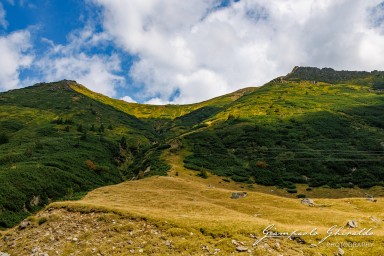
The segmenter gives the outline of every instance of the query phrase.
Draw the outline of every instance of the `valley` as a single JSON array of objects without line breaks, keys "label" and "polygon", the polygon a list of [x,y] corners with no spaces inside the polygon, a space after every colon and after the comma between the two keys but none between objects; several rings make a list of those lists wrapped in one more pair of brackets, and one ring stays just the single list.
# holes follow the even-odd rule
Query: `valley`
[{"label": "valley", "polygon": [[[383,247],[384,149],[384,99],[383,95],[384,73],[379,71],[367,72],[341,71],[303,67],[296,67],[290,74],[275,79],[261,87],[250,87],[200,103],[185,105],[147,105],[116,100],[91,91],[74,81],[67,80],[51,83],[41,83],[26,88],[0,93],[0,222],[1,234],[0,251],[15,255],[117,255],[135,254],[178,255],[214,254],[221,255],[246,253],[256,255],[329,255],[338,253],[340,242],[346,255],[383,255]],[[347,232],[322,240],[334,225]],[[263,230],[269,226],[280,236],[263,238]],[[235,192],[247,196],[237,199],[230,198]],[[288,239],[286,235],[296,231],[301,234]],[[310,205],[302,203],[303,199],[314,201]],[[345,227],[351,220],[357,227]]]}]

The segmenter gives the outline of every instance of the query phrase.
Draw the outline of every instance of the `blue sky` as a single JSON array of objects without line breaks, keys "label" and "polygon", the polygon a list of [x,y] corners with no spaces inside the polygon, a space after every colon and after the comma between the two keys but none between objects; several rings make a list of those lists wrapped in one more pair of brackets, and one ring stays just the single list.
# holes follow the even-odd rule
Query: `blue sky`
[{"label": "blue sky", "polygon": [[347,0],[274,0],[182,0],[126,0],[0,0],[0,91],[24,87],[42,81],[48,82],[64,79],[75,80],[93,90],[115,98],[153,104],[181,104],[201,101],[248,86],[258,86],[278,76],[287,74],[295,65],[325,67],[353,70],[384,70],[384,5],[383,1]]}]

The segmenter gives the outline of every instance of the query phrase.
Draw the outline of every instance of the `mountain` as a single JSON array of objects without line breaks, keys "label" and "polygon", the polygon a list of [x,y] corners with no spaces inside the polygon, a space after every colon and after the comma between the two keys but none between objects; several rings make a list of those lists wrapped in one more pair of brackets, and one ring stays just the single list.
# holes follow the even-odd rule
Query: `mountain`
[{"label": "mountain", "polygon": [[294,183],[306,183],[313,187],[327,185],[334,188],[359,186],[364,187],[383,185],[384,175],[383,161],[384,145],[384,97],[380,84],[384,79],[384,73],[375,71],[370,73],[366,72],[335,71],[331,69],[303,68],[295,68],[290,74],[272,81],[252,92],[227,105],[225,109],[204,122],[210,126],[184,137],[192,153],[185,158],[184,163],[190,168],[197,170],[207,169],[219,175],[228,176],[237,181],[286,187],[295,192]]},{"label": "mountain", "polygon": [[275,79],[260,88],[247,88],[197,104],[154,106],[120,101],[93,92],[73,81],[66,80],[53,83],[42,83],[26,88],[0,93],[0,227],[10,227],[47,203],[59,199],[77,199],[89,190],[106,185],[153,175],[166,175],[172,165],[172,157],[177,156],[186,169],[196,170],[199,176],[204,177],[211,173],[221,176],[224,182],[233,181],[246,183],[279,186],[294,194],[299,192],[296,184],[307,184],[311,187],[327,186],[334,188],[383,186],[384,172],[382,165],[384,158],[384,121],[383,72],[376,71],[370,72],[338,71],[327,69],[296,67],[289,75]]}]

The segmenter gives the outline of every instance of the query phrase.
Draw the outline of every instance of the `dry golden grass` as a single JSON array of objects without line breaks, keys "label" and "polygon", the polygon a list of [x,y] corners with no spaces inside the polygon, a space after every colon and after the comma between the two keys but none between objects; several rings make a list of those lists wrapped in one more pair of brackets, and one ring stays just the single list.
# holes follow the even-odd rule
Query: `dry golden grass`
[{"label": "dry golden grass", "polygon": [[[195,172],[183,169],[180,157],[167,153],[166,157],[173,166],[168,177],[153,177],[100,188],[93,191],[80,201],[51,203],[50,208],[64,208],[73,212],[106,214],[116,214],[136,223],[144,221],[156,227],[165,235],[161,238],[148,236],[144,254],[167,255],[177,255],[183,252],[192,255],[209,253],[201,246],[209,246],[209,252],[218,249],[217,254],[224,256],[237,251],[231,240],[242,241],[251,250],[252,255],[320,255],[333,255],[338,247],[327,242],[351,242],[343,249],[347,255],[384,255],[384,232],[383,227],[384,211],[384,198],[379,197],[376,203],[370,202],[361,197],[332,199],[320,198],[315,199],[316,206],[312,207],[301,204],[299,199],[279,196],[270,188],[255,186],[249,188],[245,185],[224,182],[221,178],[212,175],[207,179],[198,178]],[[316,228],[319,235],[315,236],[301,235],[306,244],[302,244],[286,238],[267,238],[255,247],[251,245],[263,236],[262,230],[270,224],[274,224],[277,232],[289,232],[298,231],[309,232]],[[317,244],[325,237],[329,228],[335,225],[339,227],[345,226],[348,220],[355,220],[359,228],[351,229],[345,228],[344,232],[357,231],[363,228],[373,228],[373,236],[349,236],[331,237],[314,248],[310,244]],[[248,197],[234,200],[230,198],[233,191],[247,191]],[[113,232],[113,241],[128,239],[126,231]],[[354,242],[372,242],[374,246],[347,247]],[[93,242],[96,235],[90,230],[81,236]],[[69,243],[62,250],[64,256],[75,252]],[[161,247],[165,240],[173,240],[173,248]],[[108,245],[99,244],[101,249],[108,253]],[[76,247],[77,252],[82,250],[87,252],[91,249],[85,245],[83,249]],[[128,255],[122,248],[116,255]],[[263,190],[270,193],[263,193],[255,190]],[[277,194],[285,195],[282,190]],[[376,188],[377,192],[381,192],[380,188]],[[355,192],[349,192],[352,196]],[[320,190],[320,194],[325,192]]]}]

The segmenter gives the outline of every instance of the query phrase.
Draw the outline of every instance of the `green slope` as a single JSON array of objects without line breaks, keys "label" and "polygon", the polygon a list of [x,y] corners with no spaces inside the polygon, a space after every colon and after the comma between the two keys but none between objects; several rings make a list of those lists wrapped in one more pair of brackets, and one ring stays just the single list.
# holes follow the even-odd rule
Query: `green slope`
[{"label": "green slope", "polygon": [[138,176],[139,172],[151,166],[151,174],[165,174],[168,167],[164,162],[159,159],[161,143],[150,125],[134,117],[78,93],[70,87],[76,84],[70,80],[56,83],[42,84],[22,89],[0,94],[0,228],[13,225],[30,212],[37,209],[49,201],[64,197],[73,197],[74,193],[86,191],[103,185],[115,183]]},{"label": "green slope", "polygon": [[156,106],[128,103],[95,93],[72,81],[41,84],[0,94],[0,227],[12,226],[27,215],[52,200],[77,198],[79,194],[96,187],[151,175],[165,175],[169,167],[162,155],[165,149],[171,147],[170,153],[180,155],[184,160],[185,167],[199,171],[203,174],[207,171],[242,182],[284,187],[294,194],[296,183],[305,183],[314,186],[346,187],[384,185],[384,117],[383,72],[363,72],[335,71],[331,69],[295,68],[289,75],[275,79],[260,88],[248,88],[197,104]]},{"label": "green slope", "polygon": [[[219,175],[230,176],[237,181],[285,187],[294,193],[295,183],[307,183],[311,186],[327,185],[334,188],[359,186],[366,187],[384,184],[384,96],[378,86],[384,79],[383,72],[359,72],[335,71],[330,69],[296,68],[293,73],[273,81],[230,104],[223,110],[206,121],[213,125],[184,137],[184,142],[192,153],[185,160],[185,166],[197,170],[208,170]],[[320,80],[328,81],[333,83],[325,83]]]}]

